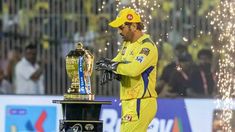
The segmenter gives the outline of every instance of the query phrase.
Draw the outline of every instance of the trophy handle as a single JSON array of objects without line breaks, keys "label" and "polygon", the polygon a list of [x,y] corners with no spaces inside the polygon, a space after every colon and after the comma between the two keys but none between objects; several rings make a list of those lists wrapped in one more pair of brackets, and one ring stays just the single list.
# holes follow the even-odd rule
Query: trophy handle
[{"label": "trophy handle", "polygon": [[85,56],[86,60],[85,58],[86,63],[86,67],[87,69],[88,75],[91,76],[93,69],[94,56],[89,52],[91,51],[85,50]]}]

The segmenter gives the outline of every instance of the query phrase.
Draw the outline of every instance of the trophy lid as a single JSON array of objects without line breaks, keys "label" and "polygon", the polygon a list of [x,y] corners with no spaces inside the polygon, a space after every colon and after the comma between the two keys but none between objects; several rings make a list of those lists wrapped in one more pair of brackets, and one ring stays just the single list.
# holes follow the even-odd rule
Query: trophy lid
[{"label": "trophy lid", "polygon": [[80,42],[78,42],[75,46],[77,50],[85,50],[83,48],[83,44]]},{"label": "trophy lid", "polygon": [[83,44],[80,42],[79,42],[75,44],[75,50],[71,50],[67,56],[74,56],[78,57],[79,56],[83,56],[85,53],[85,49],[83,48]]}]

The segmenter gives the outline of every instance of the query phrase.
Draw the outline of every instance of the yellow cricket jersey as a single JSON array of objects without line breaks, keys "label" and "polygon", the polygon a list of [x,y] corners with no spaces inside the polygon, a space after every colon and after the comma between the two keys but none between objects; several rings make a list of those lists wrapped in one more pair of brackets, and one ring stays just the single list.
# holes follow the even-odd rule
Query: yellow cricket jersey
[{"label": "yellow cricket jersey", "polygon": [[157,73],[156,69],[158,57],[158,51],[156,46],[151,40],[147,34],[145,34],[135,42],[134,43],[128,42],[124,42],[122,47],[120,51],[117,56],[112,60],[116,62],[121,62],[117,67],[116,73],[122,75],[121,80],[120,99],[123,100],[141,98],[153,97],[157,97],[157,94],[155,88],[156,87]]}]

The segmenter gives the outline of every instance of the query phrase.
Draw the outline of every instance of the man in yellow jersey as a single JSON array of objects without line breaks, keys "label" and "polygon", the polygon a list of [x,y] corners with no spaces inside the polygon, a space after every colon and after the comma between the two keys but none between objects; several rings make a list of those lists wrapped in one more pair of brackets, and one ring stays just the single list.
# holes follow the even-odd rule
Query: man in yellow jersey
[{"label": "man in yellow jersey", "polygon": [[155,90],[157,75],[156,76],[157,71],[158,51],[156,45],[153,43],[148,35],[142,32],[144,27],[141,21],[140,15],[132,9],[126,8],[121,10],[119,14],[115,20],[109,23],[109,26],[113,27],[118,29],[119,34],[122,36],[124,41],[121,50],[115,58],[111,60],[106,59],[102,59],[96,63],[96,70],[103,70],[107,72],[112,72],[122,77],[120,79],[121,84],[120,93],[120,97],[122,105],[122,111],[121,132],[146,132],[149,124],[155,116],[157,109],[157,94]]}]

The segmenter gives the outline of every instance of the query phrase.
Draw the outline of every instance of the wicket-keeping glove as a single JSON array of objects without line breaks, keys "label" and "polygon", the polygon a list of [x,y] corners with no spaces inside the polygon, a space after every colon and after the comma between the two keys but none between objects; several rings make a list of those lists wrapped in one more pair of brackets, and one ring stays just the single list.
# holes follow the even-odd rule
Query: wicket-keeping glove
[{"label": "wicket-keeping glove", "polygon": [[116,70],[119,63],[120,62],[114,62],[109,59],[105,58],[103,58],[97,62],[96,63],[96,70],[100,71],[99,70],[116,71],[114,70]]}]

